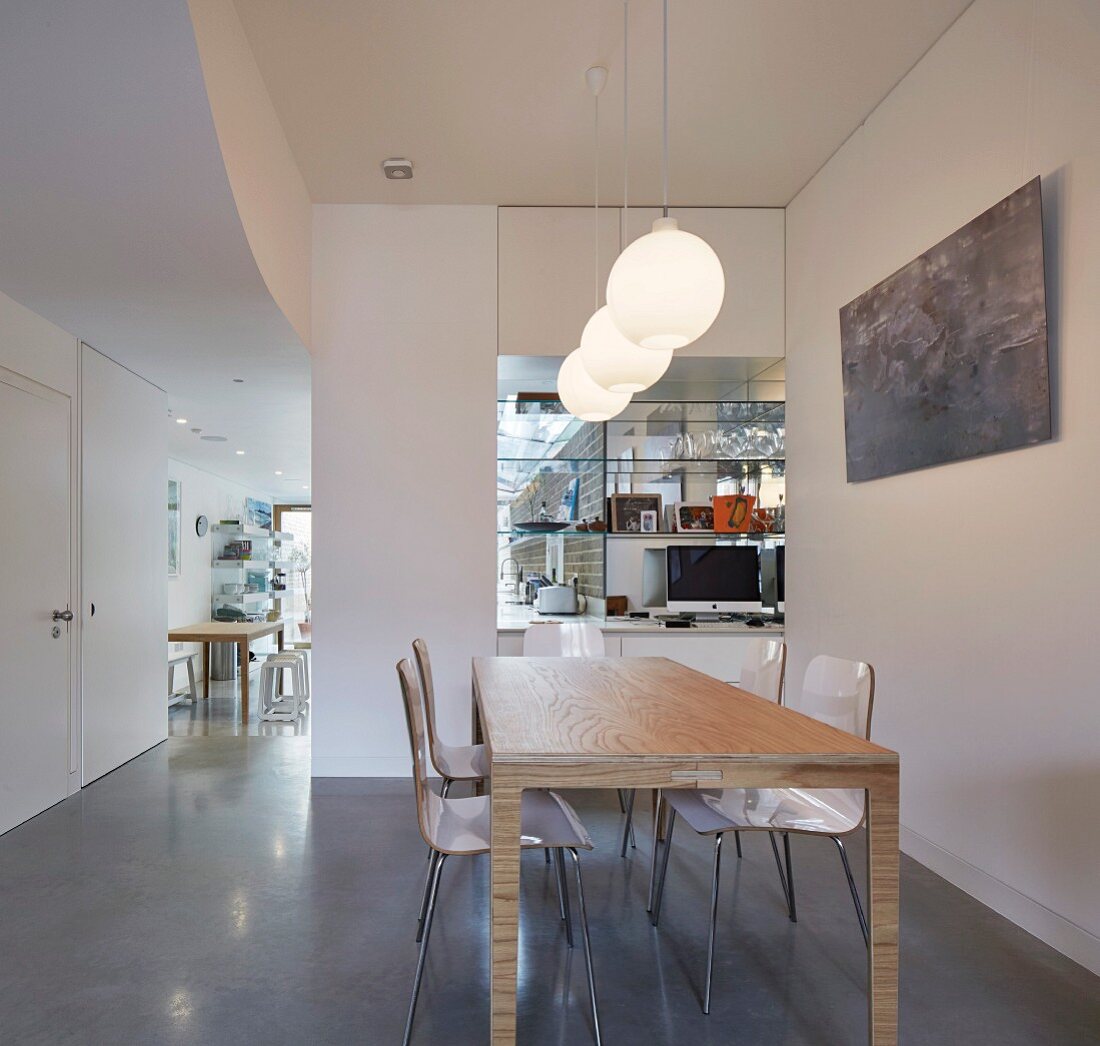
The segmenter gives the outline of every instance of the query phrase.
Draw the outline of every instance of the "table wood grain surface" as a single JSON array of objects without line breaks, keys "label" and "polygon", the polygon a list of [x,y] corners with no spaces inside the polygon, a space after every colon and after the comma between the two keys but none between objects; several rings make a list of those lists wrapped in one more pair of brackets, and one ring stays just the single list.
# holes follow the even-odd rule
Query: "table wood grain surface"
[{"label": "table wood grain surface", "polygon": [[845,787],[867,789],[869,915],[871,943],[868,952],[868,1041],[877,1046],[895,1046],[897,1039],[898,853],[898,754],[663,658],[497,658],[473,659],[474,695],[492,765],[491,978],[492,1044],[504,1046],[516,1043],[516,976],[518,928],[520,798],[525,787]]}]

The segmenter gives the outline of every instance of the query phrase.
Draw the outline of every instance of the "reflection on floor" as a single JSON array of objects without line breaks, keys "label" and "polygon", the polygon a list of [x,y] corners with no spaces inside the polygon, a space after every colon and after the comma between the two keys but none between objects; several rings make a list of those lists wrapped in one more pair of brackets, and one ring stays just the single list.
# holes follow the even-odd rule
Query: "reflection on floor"
[{"label": "reflection on floor", "polygon": [[198,686],[200,700],[193,705],[176,705],[168,708],[168,733],[170,737],[223,736],[302,737],[309,735],[309,709],[294,722],[262,722],[258,720],[259,700],[259,663],[256,662],[250,675],[250,703],[248,724],[241,723],[239,683],[235,681],[210,681],[210,698],[204,702],[201,698],[202,688],[201,680]]},{"label": "reflection on floor", "polygon": [[[415,826],[411,789],[407,780],[370,781],[368,794],[310,798],[309,739],[240,737],[216,733],[210,738],[175,737],[0,839],[0,1040],[16,1044],[393,1044],[399,1042],[416,958],[414,931],[427,854]],[[708,905],[710,845],[685,831],[674,849],[660,930],[652,929],[644,911],[650,847],[647,817],[639,816],[638,849],[625,861],[616,854],[620,817],[612,793],[571,793],[598,849],[582,856],[606,1043],[646,1046],[848,1044],[866,1042],[866,953],[834,847],[814,839],[793,842],[800,922],[788,922],[766,838],[747,838],[744,860],[726,859],[713,1013],[704,1018],[699,1005]],[[907,1046],[1096,1044],[1100,1022],[1100,981],[910,860],[902,860],[901,1042]],[[479,1046],[488,1040],[487,859],[455,857],[446,866],[413,1043]],[[538,852],[524,856],[519,1029],[525,1046],[588,1046],[583,956],[564,947],[551,873]],[[864,854],[859,839],[853,843],[853,863]]]}]

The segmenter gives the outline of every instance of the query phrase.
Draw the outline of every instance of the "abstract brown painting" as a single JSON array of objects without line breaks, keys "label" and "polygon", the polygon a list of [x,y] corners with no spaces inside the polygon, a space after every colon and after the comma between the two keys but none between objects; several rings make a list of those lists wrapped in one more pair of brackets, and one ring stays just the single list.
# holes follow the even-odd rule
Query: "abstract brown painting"
[{"label": "abstract brown painting", "polygon": [[1050,440],[1051,422],[1040,182],[1037,177],[840,310],[848,481],[855,482]]}]

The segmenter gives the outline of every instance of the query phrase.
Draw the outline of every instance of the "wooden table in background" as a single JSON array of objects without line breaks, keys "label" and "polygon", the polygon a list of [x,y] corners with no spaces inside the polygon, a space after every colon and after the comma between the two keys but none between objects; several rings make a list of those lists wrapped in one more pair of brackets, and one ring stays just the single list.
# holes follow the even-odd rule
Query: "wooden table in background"
[{"label": "wooden table in background", "polygon": [[898,969],[898,757],[895,753],[663,658],[611,658],[607,659],[498,657],[473,659],[474,696],[491,760],[491,1041],[494,1046],[512,1046],[516,1041],[516,1001],[520,857],[519,832],[521,793],[528,788],[820,787],[868,790],[869,1041],[875,1046],[895,1046],[897,1039]]},{"label": "wooden table in background", "polygon": [[242,722],[247,723],[249,710],[249,647],[252,642],[276,634],[278,651],[284,650],[284,621],[270,622],[232,622],[210,621],[168,630],[169,643],[202,643],[203,689],[203,700],[209,699],[210,643],[236,643],[239,651],[241,686],[241,706]]}]

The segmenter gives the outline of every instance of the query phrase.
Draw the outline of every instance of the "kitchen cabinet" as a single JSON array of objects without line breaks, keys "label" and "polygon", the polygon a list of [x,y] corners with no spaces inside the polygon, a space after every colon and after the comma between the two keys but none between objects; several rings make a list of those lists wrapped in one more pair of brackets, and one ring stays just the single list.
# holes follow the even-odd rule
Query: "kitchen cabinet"
[{"label": "kitchen cabinet", "polygon": [[[670,208],[670,216],[676,218],[682,228],[705,239],[717,253],[725,272],[726,288],[722,310],[710,329],[698,340],[680,351],[680,355],[710,357],[780,357],[785,355],[785,216],[781,208]],[[628,208],[625,222],[624,246],[650,230],[652,223],[662,213],[658,207]]]},{"label": "kitchen cabinet", "polygon": [[498,211],[498,355],[565,356],[578,346],[584,325],[595,310],[598,290],[600,306],[604,304],[607,276],[620,248],[620,211],[614,207],[599,209],[599,279],[597,284],[595,219],[593,207],[501,207]]}]

